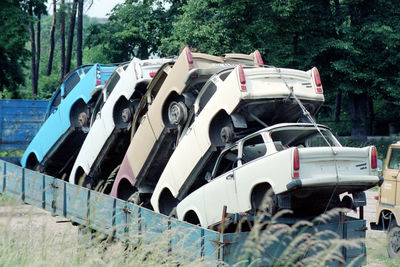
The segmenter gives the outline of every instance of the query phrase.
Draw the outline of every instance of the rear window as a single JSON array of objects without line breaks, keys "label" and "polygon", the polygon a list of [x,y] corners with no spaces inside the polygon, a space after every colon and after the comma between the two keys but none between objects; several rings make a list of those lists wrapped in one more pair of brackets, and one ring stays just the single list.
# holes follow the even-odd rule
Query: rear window
[{"label": "rear window", "polygon": [[290,147],[316,147],[337,146],[341,146],[334,138],[330,132],[324,129],[321,129],[322,136],[315,128],[302,128],[296,129],[285,128],[276,130],[271,133],[271,136],[278,151]]},{"label": "rear window", "polygon": [[108,81],[106,87],[107,87],[106,90],[107,96],[111,93],[116,85],[120,79],[120,75],[116,71],[112,74],[111,78]]},{"label": "rear window", "polygon": [[64,98],[68,95],[73,88],[79,83],[80,79],[79,75],[75,72],[68,78],[68,79],[65,84],[64,91]]}]

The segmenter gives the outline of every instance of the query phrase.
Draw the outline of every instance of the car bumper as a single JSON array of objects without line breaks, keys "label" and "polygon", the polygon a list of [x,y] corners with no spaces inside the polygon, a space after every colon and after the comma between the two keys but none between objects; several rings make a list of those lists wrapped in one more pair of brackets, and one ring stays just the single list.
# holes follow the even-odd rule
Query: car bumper
[{"label": "car bumper", "polygon": [[383,182],[383,176],[355,177],[349,177],[339,177],[339,180],[335,177],[331,177],[326,179],[315,178],[303,179],[297,179],[292,181],[286,185],[287,191],[310,190],[326,188],[326,189],[335,187],[338,191],[342,192],[349,191],[358,191],[365,190],[372,187],[376,185],[380,186]]}]

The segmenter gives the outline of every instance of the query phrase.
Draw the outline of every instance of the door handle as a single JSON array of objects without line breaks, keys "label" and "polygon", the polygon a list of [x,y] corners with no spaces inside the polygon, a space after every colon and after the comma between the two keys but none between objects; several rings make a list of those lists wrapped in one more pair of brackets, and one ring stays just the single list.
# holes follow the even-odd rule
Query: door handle
[{"label": "door handle", "polygon": [[233,180],[234,179],[234,175],[232,174],[230,174],[226,176],[226,180]]}]

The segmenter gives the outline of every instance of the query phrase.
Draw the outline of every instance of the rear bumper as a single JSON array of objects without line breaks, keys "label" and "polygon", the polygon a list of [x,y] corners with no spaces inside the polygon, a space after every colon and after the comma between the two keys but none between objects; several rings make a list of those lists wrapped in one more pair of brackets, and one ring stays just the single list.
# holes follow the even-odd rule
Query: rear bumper
[{"label": "rear bumper", "polygon": [[339,180],[335,177],[331,177],[326,179],[315,178],[305,179],[297,179],[292,181],[286,185],[287,191],[308,190],[316,190],[334,188],[341,192],[352,191],[358,191],[365,190],[372,187],[376,185],[380,186],[383,182],[383,176],[370,176],[368,177],[339,177]]}]

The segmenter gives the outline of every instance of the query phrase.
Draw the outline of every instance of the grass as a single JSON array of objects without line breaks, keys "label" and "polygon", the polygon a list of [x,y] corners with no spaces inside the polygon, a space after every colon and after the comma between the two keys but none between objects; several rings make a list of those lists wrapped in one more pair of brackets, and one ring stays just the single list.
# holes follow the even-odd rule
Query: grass
[{"label": "grass", "polygon": [[[198,252],[199,240],[185,247],[190,228],[176,228],[166,231],[154,238],[154,233],[144,232],[142,236],[134,235],[129,236],[129,240],[142,240],[129,245],[121,241],[104,240],[104,236],[78,235],[77,227],[69,226],[69,230],[59,231],[50,224],[44,223],[42,219],[38,219],[35,210],[25,215],[26,219],[21,223],[21,212],[17,210],[22,205],[6,207],[10,210],[10,218],[0,221],[0,266],[127,266],[224,266],[227,265],[215,259],[208,259],[204,260],[198,257],[193,257],[193,253]],[[235,266],[247,265],[252,266],[263,266],[267,263],[276,266],[324,266],[333,260],[342,261],[341,246],[356,247],[361,246],[361,240],[342,240],[335,233],[328,231],[318,231],[313,233],[309,231],[313,225],[318,225],[337,215],[337,211],[333,211],[312,222],[303,221],[291,226],[283,224],[264,224],[264,212],[258,215],[246,241],[246,246],[234,252],[240,260]],[[178,243],[171,252],[167,252],[172,236]],[[1,203],[8,203],[11,199],[1,196]],[[281,252],[278,257],[275,253],[276,248]],[[157,228],[156,222],[150,226]],[[271,250],[274,255],[270,257]],[[280,213],[274,219],[279,218]],[[284,244],[277,248],[278,244]]]},{"label": "grass", "polygon": [[4,194],[0,194],[0,207],[3,206],[10,206],[10,205],[12,206],[17,204],[20,203],[19,201],[9,197]]},{"label": "grass", "polygon": [[0,157],[22,157],[24,153],[24,150],[14,150],[10,151],[0,151]]}]

